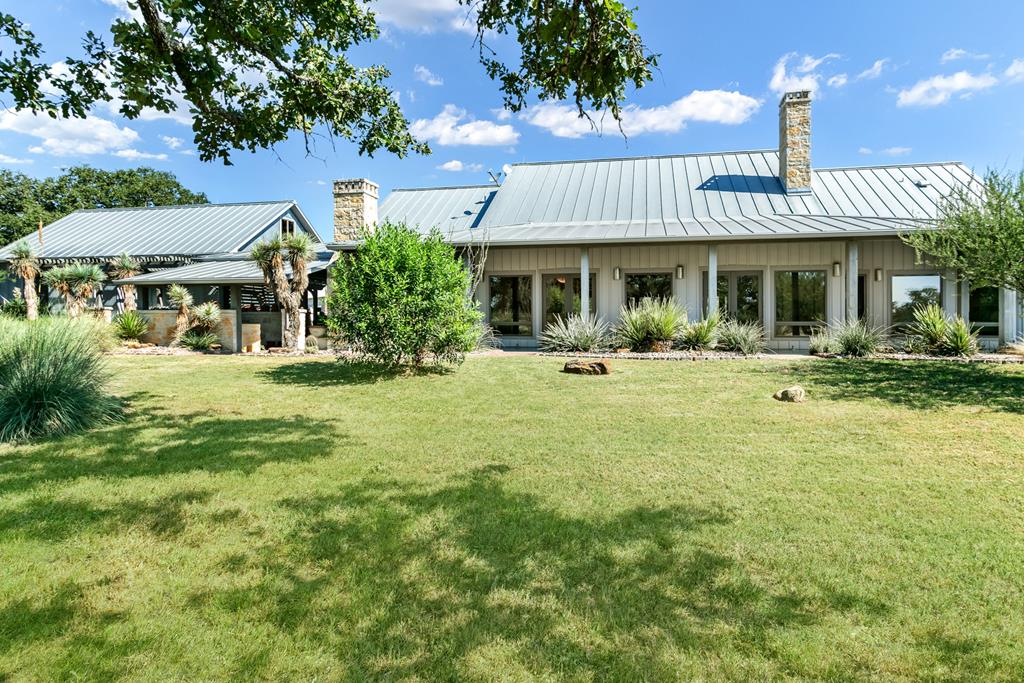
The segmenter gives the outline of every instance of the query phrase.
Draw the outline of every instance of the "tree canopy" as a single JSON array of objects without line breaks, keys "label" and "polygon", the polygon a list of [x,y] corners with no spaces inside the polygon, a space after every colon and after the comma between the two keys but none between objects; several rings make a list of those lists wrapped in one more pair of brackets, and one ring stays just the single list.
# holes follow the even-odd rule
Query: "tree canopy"
[{"label": "tree canopy", "polygon": [[980,194],[978,188],[962,187],[955,191],[942,206],[937,230],[915,232],[904,236],[904,241],[915,248],[919,253],[945,268],[954,269],[974,287],[1005,287],[1024,292],[1024,173],[1004,173],[990,171],[985,175]]},{"label": "tree canopy", "polygon": [[0,170],[0,245],[8,244],[33,231],[40,220],[47,224],[79,209],[129,207],[207,203],[207,196],[201,192],[194,192],[184,187],[172,173],[144,167],[109,171],[83,166],[67,168],[60,176],[38,179],[7,170]]},{"label": "tree canopy", "polygon": [[[202,159],[229,162],[232,151],[272,147],[296,131],[305,136],[307,153],[318,131],[356,143],[362,155],[383,149],[400,156],[429,149],[411,135],[384,65],[359,66],[349,54],[380,36],[371,0],[127,0],[135,16],[116,20],[110,28],[111,42],[101,37],[101,26],[85,33],[82,56],[63,58],[57,70],[44,57],[44,47],[28,26],[10,14],[0,13],[0,71],[0,92],[10,96],[13,106],[56,117],[85,117],[96,102],[118,102],[121,115],[133,120],[149,107],[167,113],[183,108],[193,115],[194,140]],[[531,93],[542,99],[573,99],[582,117],[587,110],[609,110],[617,119],[628,86],[641,87],[650,80],[657,60],[638,36],[633,10],[616,0],[458,0],[476,26],[479,58],[487,74],[498,83],[508,109],[520,111]],[[513,61],[502,59],[494,46],[507,34],[518,42]]]}]

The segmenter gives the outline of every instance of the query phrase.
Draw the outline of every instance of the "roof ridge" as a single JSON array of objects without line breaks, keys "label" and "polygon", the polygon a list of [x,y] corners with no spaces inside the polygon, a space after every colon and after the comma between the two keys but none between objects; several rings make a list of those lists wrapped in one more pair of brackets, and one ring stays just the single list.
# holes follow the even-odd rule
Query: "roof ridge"
[{"label": "roof ridge", "polygon": [[100,207],[88,209],[78,209],[72,213],[123,211],[159,210],[193,208],[210,208],[240,206],[270,205],[275,204],[297,204],[296,200],[266,200],[262,201],[236,202],[212,203],[200,203],[173,205],[143,206],[139,207]]},{"label": "roof ridge", "polygon": [[618,157],[603,157],[583,159],[543,161],[523,162],[512,163],[511,166],[541,165],[548,165],[618,161],[623,161],[643,159],[659,159],[722,155],[778,153],[778,149],[772,148],[759,149],[734,150],[703,152],[695,152],[653,155],[634,155]]},{"label": "roof ridge", "polygon": [[812,171],[862,170],[867,169],[896,168],[955,165],[965,166],[964,162],[960,161],[942,161],[938,162],[913,162],[886,164],[852,165],[828,167],[812,167]]},{"label": "roof ridge", "polygon": [[410,191],[439,190],[470,189],[476,189],[491,188],[498,189],[500,186],[489,183],[487,184],[474,184],[458,185],[442,186],[420,187],[408,187],[392,188],[389,192]]}]

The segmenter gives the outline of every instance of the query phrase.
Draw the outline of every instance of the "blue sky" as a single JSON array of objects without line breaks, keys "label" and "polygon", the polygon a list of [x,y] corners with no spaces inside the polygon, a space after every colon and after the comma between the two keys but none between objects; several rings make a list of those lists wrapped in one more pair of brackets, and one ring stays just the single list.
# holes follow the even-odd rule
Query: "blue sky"
[{"label": "blue sky", "polygon": [[[359,52],[359,59],[387,65],[413,131],[431,143],[433,155],[398,159],[383,152],[373,159],[358,156],[352,145],[319,143],[315,158],[307,158],[300,138],[256,154],[237,152],[232,167],[202,162],[194,155],[188,114],[128,121],[100,107],[88,121],[53,122],[10,111],[0,112],[0,166],[42,177],[79,162],[110,169],[144,164],[174,172],[189,188],[205,191],[213,202],[294,198],[322,233],[330,234],[332,178],[369,177],[382,185],[382,194],[395,187],[486,183],[488,170],[523,161],[771,148],[777,144],[777,103],[780,91],[802,86],[815,89],[812,161],[817,167],[927,161],[961,160],[979,170],[1024,168],[1024,48],[1018,33],[1024,22],[1024,2],[987,2],[983,13],[966,1],[867,1],[859,3],[805,2],[700,3],[665,0],[639,2],[638,21],[646,43],[662,57],[654,83],[630,95],[625,140],[611,124],[601,136],[580,123],[563,103],[535,103],[523,114],[503,113],[498,89],[484,75],[457,0],[376,0],[385,38]],[[75,53],[84,30],[108,27],[125,0],[15,0],[4,8],[29,23],[50,50],[46,57],[55,62]]]}]

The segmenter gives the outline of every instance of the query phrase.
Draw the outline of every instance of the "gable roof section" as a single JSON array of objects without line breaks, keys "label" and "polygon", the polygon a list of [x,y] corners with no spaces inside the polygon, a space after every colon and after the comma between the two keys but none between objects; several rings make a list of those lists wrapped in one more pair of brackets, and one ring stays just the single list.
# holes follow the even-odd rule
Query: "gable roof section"
[{"label": "gable roof section", "polygon": [[395,189],[388,195],[379,208],[380,219],[396,223],[404,223],[410,227],[425,233],[436,227],[445,235],[477,228],[499,189],[493,185],[472,185],[466,186],[414,189]]},{"label": "gable roof section", "polygon": [[[971,171],[959,163],[914,164],[813,170],[811,195],[786,195],[777,176],[778,154],[775,150],[516,164],[506,180],[480,208],[482,214],[471,224],[450,220],[436,224],[459,244],[485,238],[492,244],[569,243],[809,236],[892,233],[925,226],[937,217],[941,201],[956,187],[978,181]],[[439,216],[426,208],[436,203],[444,206],[443,216],[473,213],[467,206],[469,197],[446,190],[414,190],[415,198],[392,193],[383,204],[402,203],[404,220],[411,224],[431,225]]]},{"label": "gable roof section", "polygon": [[[315,239],[317,234],[294,201],[270,202],[79,210],[44,227],[42,248],[35,231],[24,239],[44,259],[109,258],[125,252],[139,258],[166,256],[192,257],[207,254],[239,251],[291,210]],[[13,245],[9,245],[0,252],[0,259],[5,257]]]}]

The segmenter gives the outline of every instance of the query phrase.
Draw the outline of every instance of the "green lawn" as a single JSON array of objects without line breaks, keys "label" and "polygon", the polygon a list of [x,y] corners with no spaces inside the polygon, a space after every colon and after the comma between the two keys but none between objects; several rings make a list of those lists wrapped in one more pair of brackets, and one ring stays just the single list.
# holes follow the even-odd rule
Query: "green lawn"
[{"label": "green lawn", "polygon": [[[878,362],[617,362],[611,377],[564,376],[557,358],[475,357],[453,373],[394,378],[332,361],[202,356],[113,358],[118,392],[131,398],[131,415],[124,424],[81,436],[0,451],[0,680],[758,680],[1021,680],[1024,669],[1024,369]],[[777,404],[770,393],[796,381],[808,388],[810,403]]]}]

